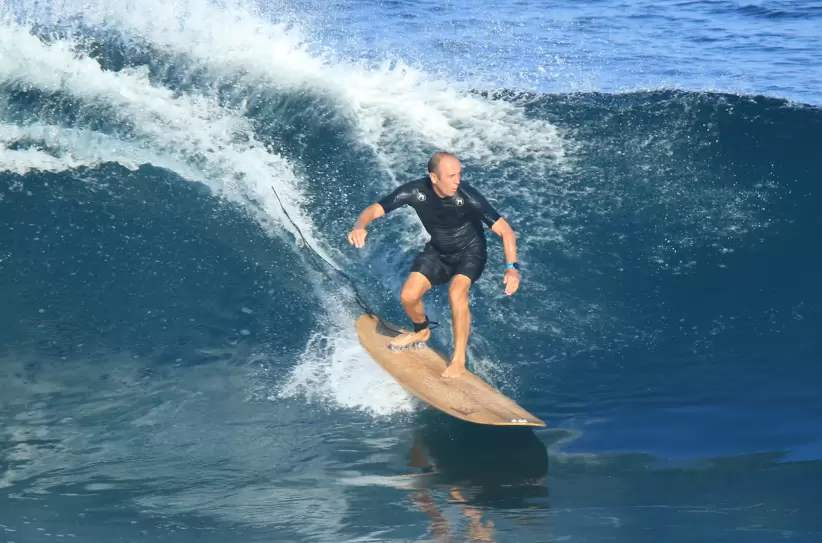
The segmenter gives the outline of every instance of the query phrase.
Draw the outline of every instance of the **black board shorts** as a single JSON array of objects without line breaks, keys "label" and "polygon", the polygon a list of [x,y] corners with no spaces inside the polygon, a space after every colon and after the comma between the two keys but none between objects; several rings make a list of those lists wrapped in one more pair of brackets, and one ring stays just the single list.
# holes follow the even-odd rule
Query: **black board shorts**
[{"label": "black board shorts", "polygon": [[433,286],[444,284],[450,281],[454,275],[461,274],[470,278],[473,284],[479,279],[485,267],[487,259],[487,250],[482,244],[473,244],[459,253],[440,253],[428,242],[423,249],[414,259],[411,270],[418,272],[425,276]]}]

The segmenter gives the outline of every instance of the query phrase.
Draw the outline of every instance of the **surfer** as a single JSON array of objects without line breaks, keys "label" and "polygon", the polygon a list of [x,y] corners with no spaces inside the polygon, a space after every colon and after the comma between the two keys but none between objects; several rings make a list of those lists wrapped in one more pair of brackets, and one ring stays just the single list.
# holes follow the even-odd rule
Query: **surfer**
[{"label": "surfer", "polygon": [[424,311],[423,297],[432,287],[450,282],[449,295],[453,323],[454,349],[450,364],[442,374],[443,378],[458,378],[465,373],[466,353],[470,326],[469,289],[482,275],[487,261],[487,249],[483,223],[501,237],[505,255],[506,269],[503,281],[506,295],[512,295],[519,287],[519,268],[517,263],[515,234],[510,226],[475,188],[461,180],[461,163],[452,153],[436,152],[428,160],[428,176],[403,184],[363,211],[348,236],[349,242],[359,249],[364,246],[367,233],[366,228],[371,222],[404,205],[410,205],[416,212],[430,238],[413,262],[410,272],[401,290],[400,300],[414,327],[414,332],[400,335],[390,342],[391,347],[401,349],[418,342],[426,342],[430,337],[429,320]]}]

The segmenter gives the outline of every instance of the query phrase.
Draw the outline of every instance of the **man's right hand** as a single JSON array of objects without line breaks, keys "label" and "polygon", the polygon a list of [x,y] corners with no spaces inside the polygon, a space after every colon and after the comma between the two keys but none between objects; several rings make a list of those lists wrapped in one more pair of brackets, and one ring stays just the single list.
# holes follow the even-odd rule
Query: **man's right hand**
[{"label": "man's right hand", "polygon": [[354,228],[348,235],[348,239],[351,244],[358,248],[362,248],[365,244],[367,232],[364,228]]}]

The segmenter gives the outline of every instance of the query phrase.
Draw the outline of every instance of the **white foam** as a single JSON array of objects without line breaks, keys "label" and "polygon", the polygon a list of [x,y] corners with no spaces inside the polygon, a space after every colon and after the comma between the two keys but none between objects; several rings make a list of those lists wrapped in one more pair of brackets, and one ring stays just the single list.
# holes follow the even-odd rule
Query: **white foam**
[{"label": "white foam", "polygon": [[297,364],[271,398],[284,398],[301,397],[311,402],[361,411],[376,417],[383,417],[414,410],[416,404],[412,397],[406,392],[373,361],[361,346],[353,326],[355,316],[333,302],[326,307],[328,322],[323,331],[313,334]]},{"label": "white foam", "polygon": [[84,105],[100,108],[112,115],[117,137],[188,165],[187,171],[177,171],[182,176],[192,175],[192,167],[205,173],[193,180],[206,182],[218,193],[230,199],[246,203],[253,201],[259,202],[258,219],[264,222],[274,219],[296,236],[296,231],[285,217],[271,189],[275,187],[291,218],[309,240],[314,240],[314,227],[299,206],[304,199],[290,164],[281,156],[268,151],[256,138],[242,111],[230,111],[220,105],[216,96],[177,95],[171,90],[153,85],[149,79],[147,69],[128,69],[118,72],[106,71],[93,59],[78,52],[74,41],[57,39],[48,45],[17,24],[0,25],[0,83],[52,93],[66,93]]},{"label": "white foam", "polygon": [[113,162],[133,170],[144,164],[148,163],[178,172],[191,179],[202,177],[202,173],[189,166],[166,155],[157,154],[129,143],[95,131],[34,123],[24,126],[0,123],[0,171],[12,172],[22,175],[35,170],[40,171],[59,172],[82,167],[93,167],[105,163]]},{"label": "white foam", "polygon": [[554,167],[565,157],[565,142],[549,121],[528,118],[522,108],[507,101],[488,99],[468,92],[451,80],[441,80],[402,61],[386,61],[375,70],[357,59],[345,59],[307,43],[302,29],[291,21],[269,21],[247,2],[225,2],[218,6],[204,0],[148,0],[139,3],[102,0],[97,2],[61,2],[53,16],[77,18],[95,27],[109,28],[128,36],[144,39],[164,51],[200,62],[215,79],[226,75],[280,89],[300,89],[335,99],[342,114],[357,122],[364,143],[373,147],[388,176],[408,170],[420,171],[432,147],[453,151],[466,159],[490,166],[512,158],[541,158],[529,167]]},{"label": "white foam", "polygon": [[[37,149],[14,150],[0,147],[0,171],[4,171],[11,172],[23,175],[32,170],[50,171],[55,172],[85,166],[91,166],[95,163],[75,159],[70,155],[55,156]],[[133,169],[133,165],[124,165]]]}]

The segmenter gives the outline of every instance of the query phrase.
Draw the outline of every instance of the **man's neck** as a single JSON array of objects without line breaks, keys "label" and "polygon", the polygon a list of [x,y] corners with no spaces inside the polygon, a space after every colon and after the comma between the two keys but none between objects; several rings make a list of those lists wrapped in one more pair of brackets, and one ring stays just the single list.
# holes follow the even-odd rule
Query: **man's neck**
[{"label": "man's neck", "polygon": [[449,198],[448,197],[448,196],[441,192],[437,186],[432,182],[430,178],[428,178],[427,181],[428,185],[432,188],[433,192],[441,199]]}]

